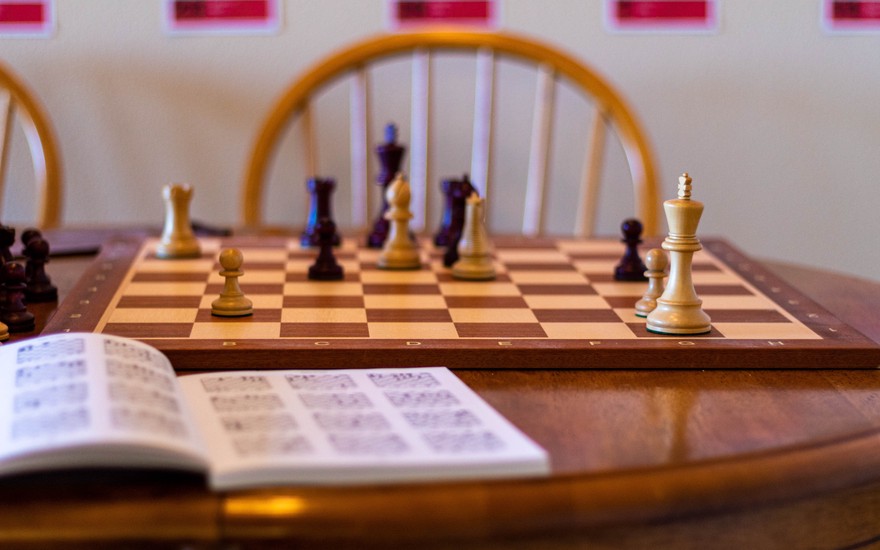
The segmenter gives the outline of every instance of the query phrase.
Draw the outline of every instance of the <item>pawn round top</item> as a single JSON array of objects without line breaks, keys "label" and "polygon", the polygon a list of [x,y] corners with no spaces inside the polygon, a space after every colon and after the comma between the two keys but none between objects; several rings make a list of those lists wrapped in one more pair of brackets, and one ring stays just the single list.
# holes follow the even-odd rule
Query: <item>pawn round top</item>
[{"label": "pawn round top", "polygon": [[659,272],[665,271],[668,266],[669,261],[667,256],[662,249],[655,248],[647,251],[645,258],[645,264],[648,271]]},{"label": "pawn round top", "polygon": [[621,223],[621,231],[624,236],[629,239],[636,239],[640,237],[643,231],[643,225],[638,219],[632,218],[628,218]]},{"label": "pawn round top", "polygon": [[26,275],[24,267],[20,264],[16,262],[7,262],[4,267],[5,273],[5,282],[9,284],[24,284],[26,281]]},{"label": "pawn round top", "polygon": [[238,271],[243,263],[243,256],[240,250],[232,248],[228,248],[221,251],[219,258],[219,261],[224,270],[229,271]]}]

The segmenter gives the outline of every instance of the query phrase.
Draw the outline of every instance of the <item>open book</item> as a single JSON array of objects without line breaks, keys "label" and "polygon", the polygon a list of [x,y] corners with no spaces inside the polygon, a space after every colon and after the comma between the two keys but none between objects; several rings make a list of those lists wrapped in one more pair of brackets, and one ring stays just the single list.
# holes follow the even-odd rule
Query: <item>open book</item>
[{"label": "open book", "polygon": [[158,350],[136,340],[97,334],[73,333],[46,336],[0,346],[0,474],[75,467],[168,467],[204,472],[215,490],[270,485],[359,483],[476,478],[546,474],[549,469],[547,454],[488,405],[446,368],[238,371],[177,377],[168,359]]}]

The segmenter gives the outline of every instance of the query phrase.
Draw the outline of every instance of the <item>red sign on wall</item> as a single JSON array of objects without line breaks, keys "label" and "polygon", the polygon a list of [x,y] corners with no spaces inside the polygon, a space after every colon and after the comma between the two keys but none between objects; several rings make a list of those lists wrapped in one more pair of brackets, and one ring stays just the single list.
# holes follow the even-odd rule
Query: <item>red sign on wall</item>
[{"label": "red sign on wall", "polygon": [[406,28],[430,26],[460,26],[493,28],[497,27],[499,16],[498,3],[494,0],[387,0],[389,25],[393,28]]},{"label": "red sign on wall", "polygon": [[611,30],[620,31],[693,31],[707,32],[718,30],[718,0],[607,0],[605,6],[606,23]]},{"label": "red sign on wall", "polygon": [[269,33],[276,32],[280,27],[280,11],[279,0],[166,0],[164,8],[164,21],[166,30],[173,34],[237,34]]},{"label": "red sign on wall", "polygon": [[55,26],[55,15],[54,4],[52,0],[37,1],[33,0],[1,0],[0,5],[0,35],[5,36],[40,37],[47,37],[53,33]]},{"label": "red sign on wall", "polygon": [[825,0],[823,4],[822,13],[823,26],[830,31],[857,32],[861,31],[870,32],[880,31],[880,0],[863,0],[857,1],[845,0]]}]

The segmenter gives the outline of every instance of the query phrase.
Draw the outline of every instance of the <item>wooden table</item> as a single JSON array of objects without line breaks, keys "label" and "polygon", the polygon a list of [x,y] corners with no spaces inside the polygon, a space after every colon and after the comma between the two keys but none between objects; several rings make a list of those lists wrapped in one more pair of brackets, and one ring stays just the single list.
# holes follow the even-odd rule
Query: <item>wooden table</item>
[{"label": "wooden table", "polygon": [[[459,377],[551,453],[553,473],[547,479],[337,488],[295,488],[211,494],[200,476],[156,471],[84,471],[22,476],[0,480],[0,546],[55,541],[87,547],[152,542],[212,547],[221,541],[253,546],[358,548],[373,547],[484,547],[531,548],[540,542],[543,548],[604,547],[860,547],[880,543],[880,374],[876,370],[732,371],[506,371],[458,371]],[[880,284],[797,267],[770,264],[770,268],[851,325],[880,342]],[[55,258],[49,267],[63,294],[89,262],[89,257]],[[37,314],[45,318],[52,308],[42,308]]]}]

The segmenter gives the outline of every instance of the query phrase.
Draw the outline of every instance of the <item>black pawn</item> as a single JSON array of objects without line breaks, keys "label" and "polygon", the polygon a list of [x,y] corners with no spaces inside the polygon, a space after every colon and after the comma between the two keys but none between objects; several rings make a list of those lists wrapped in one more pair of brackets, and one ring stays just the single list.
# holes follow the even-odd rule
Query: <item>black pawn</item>
[{"label": "black pawn", "polygon": [[8,328],[10,333],[34,331],[35,326],[34,315],[27,310],[25,304],[25,270],[19,263],[11,262],[5,264],[3,270],[6,295],[0,314],[0,319]]},{"label": "black pawn", "polygon": [[643,226],[637,219],[631,218],[624,220],[621,226],[621,230],[623,234],[622,242],[626,244],[626,250],[618,265],[615,268],[614,275],[614,279],[620,281],[647,281],[645,274],[647,268],[639,256],[638,249],[638,245],[642,242],[641,237]]},{"label": "black pawn", "polygon": [[26,289],[25,294],[27,301],[33,303],[58,301],[57,289],[52,283],[45,269],[45,264],[49,262],[49,245],[36,230],[28,230],[21,235],[25,246],[22,253],[27,259],[25,270]]},{"label": "black pawn", "polygon": [[[317,228],[319,221],[324,218],[332,220],[331,197],[336,185],[334,180],[330,178],[310,178],[307,183],[307,189],[310,195],[310,208],[307,225],[301,236],[301,246],[306,247],[319,246],[319,238]],[[340,245],[340,236],[336,233],[334,223],[334,233],[332,237],[332,246]]]},{"label": "black pawn", "polygon": [[379,158],[381,167],[380,172],[377,176],[377,184],[382,186],[381,198],[382,202],[381,209],[374,223],[372,232],[367,236],[367,247],[372,248],[382,248],[390,230],[389,222],[384,216],[389,207],[386,197],[388,187],[398,173],[405,153],[405,148],[397,143],[397,127],[390,123],[385,126],[385,143],[376,147],[376,153]]},{"label": "black pawn", "polygon": [[341,265],[336,262],[333,249],[334,249],[333,236],[336,235],[335,223],[329,218],[321,218],[318,222],[316,228],[316,232],[318,239],[319,253],[314,264],[308,268],[308,278],[312,280],[329,281],[341,280],[344,276],[344,271]]}]

